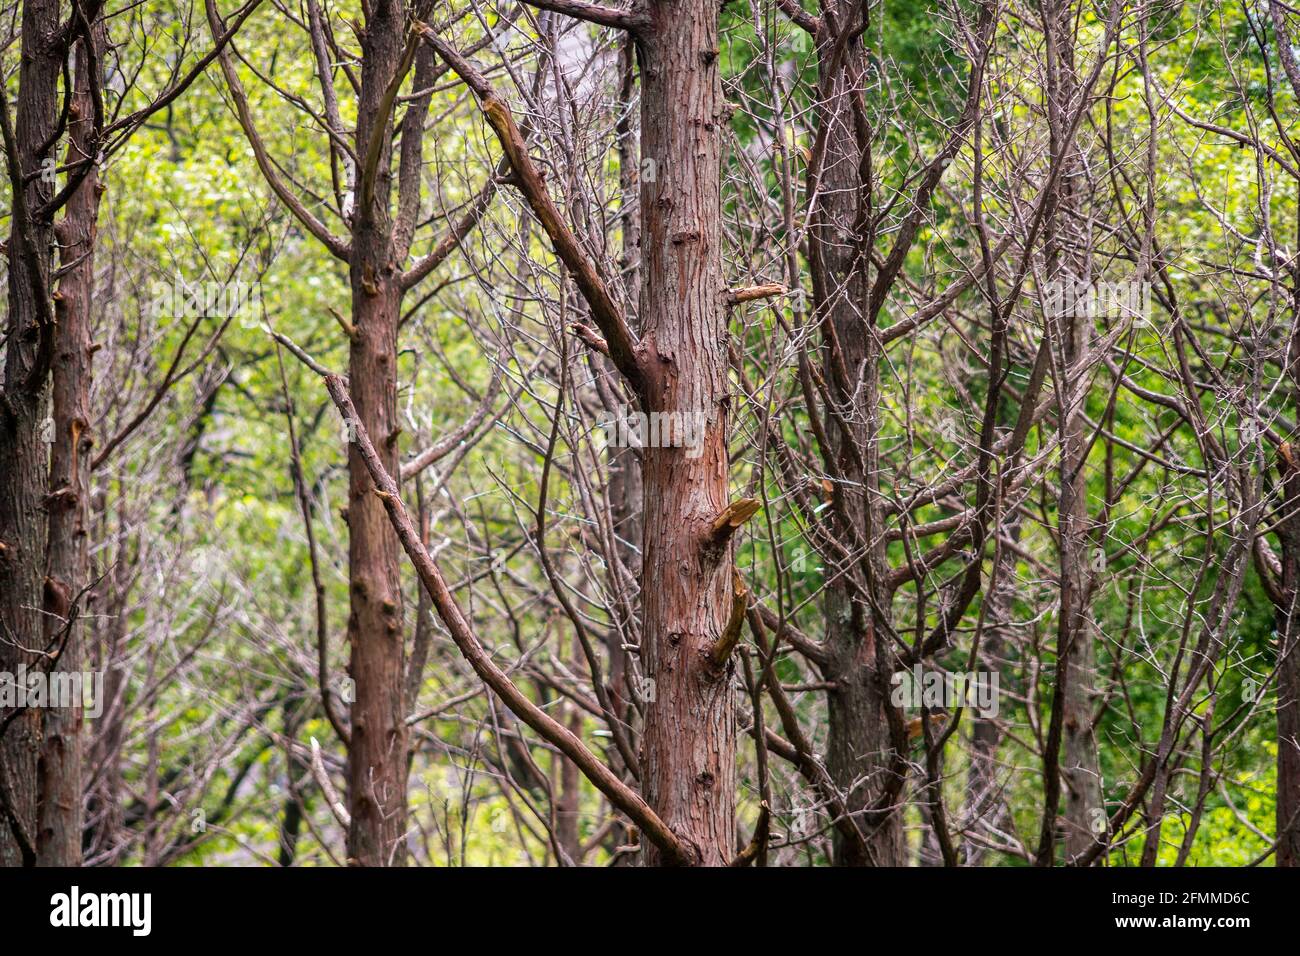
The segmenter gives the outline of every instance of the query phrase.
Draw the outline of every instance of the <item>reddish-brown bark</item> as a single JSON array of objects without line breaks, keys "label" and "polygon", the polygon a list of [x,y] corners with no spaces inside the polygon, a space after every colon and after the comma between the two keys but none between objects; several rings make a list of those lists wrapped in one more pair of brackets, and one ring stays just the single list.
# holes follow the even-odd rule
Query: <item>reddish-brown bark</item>
[{"label": "reddish-brown bark", "polygon": [[[351,825],[348,842],[348,858],[361,866],[402,864],[405,853],[407,750],[404,699],[404,642],[399,543],[373,490],[373,484],[353,442],[349,447],[349,673],[355,685],[348,770]],[[401,295],[389,205],[391,192],[391,116],[384,108],[384,95],[402,60],[405,41],[402,4],[387,2],[374,4],[364,34],[356,149],[364,157],[377,128],[381,139],[371,196],[362,188],[353,224],[350,262],[353,336],[349,356],[349,375],[358,421],[374,439],[385,470],[398,477],[396,358]]]},{"label": "reddish-brown bark", "polygon": [[[97,151],[91,84],[99,81],[92,72],[101,62],[102,22],[92,31],[93,57],[84,38],[75,46],[76,74],[66,164],[70,167],[89,159],[93,164],[69,200],[57,229],[63,273],[58,286],[52,372],[52,417],[54,428],[50,462],[45,610],[46,645],[59,641],[63,648],[53,671],[73,675],[82,672],[84,626],[77,621],[70,603],[81,595],[75,615],[85,613],[89,599],[87,525],[92,415],[89,406],[93,356],[91,331],[96,235],[101,188],[96,167]],[[79,698],[67,706],[52,706],[43,713],[43,738],[39,771],[38,864],[66,867],[80,864],[82,841],[82,710]]]},{"label": "reddish-brown bark", "polygon": [[[725,291],[721,262],[720,172],[725,111],[718,65],[718,5],[708,0],[651,3],[651,23],[641,47],[641,154],[655,174],[641,182],[642,264],[641,315],[647,411],[703,415],[703,449],[646,448],[644,458],[644,554],[642,663],[654,689],[654,700],[647,706],[643,744],[643,784],[649,805],[706,865],[726,865],[735,853],[735,713],[729,666],[720,673],[708,664],[708,652],[726,628],[733,595],[732,546],[709,547],[712,522],[728,504],[728,396]],[[647,862],[659,863],[659,853],[651,846]]]}]

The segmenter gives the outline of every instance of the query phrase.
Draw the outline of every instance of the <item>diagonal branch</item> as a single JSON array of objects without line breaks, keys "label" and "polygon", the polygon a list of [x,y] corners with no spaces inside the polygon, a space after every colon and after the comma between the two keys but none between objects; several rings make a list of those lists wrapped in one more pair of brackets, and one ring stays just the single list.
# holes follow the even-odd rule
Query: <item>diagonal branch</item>
[{"label": "diagonal branch", "polygon": [[311,753],[310,766],[312,774],[325,797],[329,808],[341,826],[345,828],[351,828],[351,818],[345,805],[333,785],[324,766],[320,746],[314,736],[310,740]]},{"label": "diagonal branch", "polygon": [[400,472],[403,481],[410,480],[451,452],[477,430],[491,412],[502,382],[504,362],[499,360],[495,365],[490,383],[479,405],[466,421],[407,462],[401,465]]},{"label": "diagonal branch", "polygon": [[[280,177],[254,124],[247,96],[230,57],[229,45],[222,45],[219,51],[218,60],[234,103],[236,116],[253,152],[257,166],[271,189],[306,229],[337,258],[346,262],[350,257],[350,247],[346,242],[333,235],[325,224],[308,210],[299,197],[294,194]],[[209,23],[214,37],[224,34],[214,0],[205,0]]]},{"label": "diagonal branch", "polygon": [[522,0],[529,6],[562,14],[574,18],[597,24],[626,30],[634,34],[650,26],[651,18],[645,10],[640,8],[624,9],[576,0]]},{"label": "diagonal branch", "polygon": [[996,22],[992,6],[986,3],[981,5],[977,30],[979,50],[978,56],[972,61],[968,77],[967,94],[962,113],[945,144],[923,172],[917,189],[911,200],[911,210],[900,225],[894,242],[870,290],[867,311],[867,325],[873,326],[912,246],[923,220],[930,201],[952,159],[959,151],[979,116],[984,72],[989,59]]},{"label": "diagonal branch", "polygon": [[777,0],[777,5],[790,20],[814,37],[818,36],[822,26],[822,20],[802,8],[798,0]]},{"label": "diagonal branch", "polygon": [[[413,64],[418,46],[418,32],[414,24],[409,33],[408,40],[400,61],[382,96],[370,134],[362,169],[360,207],[363,220],[372,215],[375,185],[385,143],[389,138],[389,123],[398,92]],[[386,208],[389,199],[385,195],[384,202]]]},{"label": "diagonal branch", "polygon": [[360,421],[342,377],[331,374],[324,379],[329,394],[345,419],[356,422],[356,445],[396,533],[454,642],[479,677],[516,715],[573,762],[610,802],[629,817],[664,854],[666,859],[678,865],[692,865],[698,857],[643,800],[588,749],[577,736],[531,701],[494,662],[479,640],[448,587],[434,559],[423,546],[391,476],[387,473]]},{"label": "diagonal branch", "polygon": [[607,343],[611,360],[639,395],[643,393],[645,377],[640,360],[637,341],[594,264],[583,250],[550,196],[540,172],[528,154],[524,140],[507,105],[478,70],[458,52],[426,26],[420,24],[422,35],[470,88],[478,99],[483,113],[496,134],[515,176],[515,181],[552,242],[555,252],[568,269],[590,308],[592,315]]},{"label": "diagonal branch", "polygon": [[404,291],[408,291],[426,277],[453,253],[477,225],[490,206],[499,184],[499,177],[495,174],[487,182],[460,219],[456,221],[430,252],[418,260],[399,277],[399,286]]}]

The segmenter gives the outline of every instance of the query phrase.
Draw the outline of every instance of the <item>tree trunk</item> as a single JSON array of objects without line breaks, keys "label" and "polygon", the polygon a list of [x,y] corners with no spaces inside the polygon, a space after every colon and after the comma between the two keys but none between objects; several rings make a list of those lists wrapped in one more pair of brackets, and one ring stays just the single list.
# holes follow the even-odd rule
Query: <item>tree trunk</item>
[{"label": "tree trunk", "polygon": [[[1062,687],[1063,760],[1059,771],[1065,788],[1065,859],[1069,861],[1097,843],[1103,803],[1097,743],[1092,725],[1096,693],[1096,650],[1089,601],[1089,553],[1092,543],[1087,493],[1085,420],[1086,402],[1079,383],[1066,375],[1057,388],[1064,404],[1059,410],[1061,441],[1058,498],[1060,601],[1058,632],[1058,693]],[[1087,180],[1076,132],[1069,131],[1069,114],[1078,107],[1079,82],[1074,55],[1075,20],[1069,3],[1061,0],[1045,15],[1048,49],[1048,111],[1052,154],[1061,156],[1063,167],[1046,219],[1044,234],[1048,281],[1086,283],[1092,281],[1084,191]],[[1092,333],[1092,318],[1080,309],[1069,305],[1064,314],[1047,318],[1058,338],[1065,371],[1083,356]]]},{"label": "tree trunk", "polygon": [[[53,326],[48,285],[54,238],[51,223],[30,218],[37,208],[54,195],[54,187],[41,173],[44,148],[50,146],[58,114],[57,88],[63,59],[54,38],[59,26],[58,0],[28,0],[22,4],[21,60],[13,144],[19,175],[34,174],[15,201],[7,250],[9,283],[4,390],[0,400],[0,583],[0,670],[14,676],[19,666],[33,667],[38,656],[27,650],[41,647],[44,561],[47,533],[44,497],[48,486],[48,372]],[[0,865],[33,864],[35,859],[41,714],[30,708],[14,719],[0,743]]]},{"label": "tree trunk", "polygon": [[[859,813],[872,805],[885,786],[891,752],[889,729],[884,710],[890,703],[879,690],[876,629],[864,623],[863,614],[855,609],[841,587],[829,587],[826,594],[827,649],[830,657],[824,672],[827,681],[836,686],[828,695],[828,718],[827,770],[844,799],[846,812]],[[877,827],[860,815],[854,819],[866,837],[865,846],[846,839],[838,827],[833,835],[833,864],[840,866],[902,866],[905,860],[902,812],[895,810]]]},{"label": "tree trunk", "polygon": [[[348,860],[362,866],[401,865],[405,860],[407,745],[404,702],[404,638],[399,545],[354,441],[349,443],[349,672],[355,684],[348,771],[351,824],[348,841]],[[359,195],[352,232],[351,281],[353,334],[349,360],[350,389],[360,423],[372,438],[385,468],[397,479],[400,474],[397,442],[396,349],[401,296],[392,244],[393,225],[389,207],[391,191],[391,117],[381,115],[381,101],[402,57],[405,27],[400,4],[384,1],[373,6],[362,37],[361,89],[356,134],[357,155],[365,157],[374,127],[383,124],[383,139],[370,203]]]},{"label": "tree trunk", "polygon": [[[1103,804],[1097,742],[1092,726],[1097,691],[1095,630],[1089,605],[1089,561],[1093,542],[1087,496],[1086,462],[1088,443],[1084,430],[1085,403],[1076,382],[1062,382],[1061,391],[1070,396],[1068,407],[1061,410],[1064,419],[1058,506],[1060,545],[1061,600],[1058,647],[1069,647],[1068,675],[1064,676],[1064,759],[1061,770],[1065,789],[1065,852],[1067,861],[1088,850],[1097,840]],[[1066,341],[1065,356],[1067,368],[1080,358],[1086,347],[1090,318],[1074,315],[1060,320]],[[1086,278],[1086,266],[1078,275]]]},{"label": "tree trunk", "polygon": [[[552,782],[552,792],[558,794],[555,807],[556,827],[556,840],[561,850],[575,866],[581,864],[580,816],[581,812],[581,778],[578,765],[569,759],[558,755],[554,758],[559,764],[558,785]],[[582,713],[574,703],[566,700],[561,705],[561,711],[567,713],[563,720],[569,731],[581,739],[583,728]],[[570,661],[573,667],[581,669],[582,649],[575,633],[571,643]]]},{"label": "tree trunk", "polygon": [[[835,478],[831,515],[832,535],[843,543],[858,539],[877,541],[858,565],[841,575],[829,563],[824,604],[828,661],[822,674],[835,688],[827,694],[828,719],[827,769],[850,814],[858,814],[875,803],[887,785],[892,750],[886,713],[889,663],[877,614],[888,614],[893,596],[881,586],[887,576],[883,537],[869,532],[882,526],[878,506],[879,462],[874,435],[879,426],[879,349],[870,342],[866,328],[867,274],[858,252],[865,238],[858,234],[864,160],[854,128],[850,92],[866,62],[861,38],[850,39],[838,73],[821,76],[818,121],[827,133],[820,199],[815,213],[814,301],[828,328],[826,347],[831,354],[825,376],[837,407],[827,419],[828,451]],[[846,839],[840,827],[833,832],[833,863],[842,866],[899,866],[904,864],[903,815],[895,810],[879,822],[853,817],[866,842]],[[835,40],[826,28],[818,38],[821,69],[826,70]],[[850,578],[860,587],[876,587],[876,613],[855,595]],[[849,4],[839,4],[840,18],[854,16]],[[849,378],[833,374],[837,364]]]},{"label": "tree trunk", "polygon": [[[1281,547],[1280,595],[1275,613],[1278,642],[1277,689],[1277,734],[1276,865],[1280,867],[1300,867],[1300,459],[1293,444],[1284,444],[1278,457],[1282,499],[1279,509],[1278,535]],[[1298,281],[1292,329],[1288,349],[1288,373],[1293,408],[1300,412],[1300,285]]]},{"label": "tree trunk", "polygon": [[[1276,818],[1277,836],[1276,865],[1280,867],[1300,867],[1300,515],[1300,466],[1293,451],[1279,459],[1284,497],[1279,512],[1286,516],[1279,524],[1278,532],[1282,547],[1281,601],[1275,615],[1278,638],[1277,719],[1277,789]],[[1293,351],[1298,340],[1293,338]]]},{"label": "tree trunk", "polygon": [[[710,547],[711,524],[728,504],[728,376],[720,204],[721,124],[726,121],[718,63],[718,4],[712,0],[655,0],[649,5],[652,23],[642,44],[642,159],[648,171],[641,183],[643,278],[641,300],[647,411],[702,416],[702,448],[646,447],[644,457],[644,559],[642,659],[653,688],[644,734],[643,784],[649,805],[706,865],[726,865],[735,851],[735,720],[730,664],[716,670],[707,656],[728,622],[733,598],[733,547],[729,539]],[[647,845],[647,863],[658,864],[661,854]]]},{"label": "tree trunk", "polygon": [[[1282,499],[1278,534],[1282,548],[1282,571],[1276,613],[1278,643],[1277,696],[1276,866],[1300,867],[1300,516],[1300,468],[1294,444],[1286,443],[1281,446],[1278,465],[1282,482]],[[1292,321],[1286,370],[1294,415],[1300,412],[1300,266],[1291,266],[1291,311]],[[1300,78],[1282,5],[1275,0],[1270,0],[1269,9],[1282,63],[1294,94],[1300,97]],[[1296,238],[1300,240],[1300,216],[1295,220]]]},{"label": "tree trunk", "polygon": [[[634,115],[631,111],[635,80],[635,41],[629,36],[623,38],[619,53],[620,78],[618,136],[622,242],[621,266],[624,286],[630,298],[639,289],[641,250],[638,192],[639,174]],[[615,553],[629,581],[638,583],[642,580],[643,486],[641,464],[634,447],[609,447],[607,451],[609,466],[608,496]],[[623,647],[626,635],[624,626],[615,626],[605,636],[608,655],[611,708],[617,719],[630,719],[631,713],[627,691],[627,654]],[[620,625],[632,620],[638,605],[637,596],[622,580],[616,567],[611,577],[615,593],[628,599],[617,604],[619,612],[628,616]],[[613,363],[606,357],[594,356],[613,378],[617,378]],[[606,409],[610,415],[624,415],[627,409],[615,407]],[[639,324],[629,319],[629,325],[635,333],[640,331]],[[612,748],[610,754],[618,761],[617,748]]]},{"label": "tree trunk", "polygon": [[[403,702],[404,653],[402,600],[397,542],[354,443],[349,446],[349,503],[348,507],[350,611],[347,631],[350,644],[349,673],[355,685],[349,765],[350,830],[348,856],[359,865],[386,865],[403,862],[406,796],[406,733]],[[373,295],[362,288],[367,265],[353,265],[353,315],[356,334],[350,352],[350,383],[359,421],[369,434],[382,436],[376,447],[390,473],[398,474],[395,362],[399,297],[387,281]]]},{"label": "tree trunk", "polygon": [[[967,800],[966,827],[978,833],[981,821],[990,818],[992,826],[1001,828],[1006,825],[1008,813],[1004,796],[1000,793],[997,775],[997,754],[1001,733],[996,718],[985,718],[974,712],[971,716],[971,752],[966,791]],[[1015,592],[1016,553],[1004,544],[996,553],[994,575],[996,582],[986,600],[988,605],[980,650],[981,669],[986,675],[998,672],[1001,659],[1012,645],[1013,603]],[[983,847],[974,840],[966,840],[965,865],[980,866],[986,855]],[[1012,542],[1020,541],[1022,523],[1017,514],[1001,533]]]},{"label": "tree trunk", "polygon": [[[286,782],[283,815],[280,822],[278,863],[282,868],[294,865],[306,799],[306,792],[311,780],[310,770],[306,760],[296,756],[291,745],[284,748]],[[296,740],[301,727],[303,712],[303,701],[311,698],[306,687],[292,689],[286,696],[282,708],[284,732],[287,740]]]},{"label": "tree trunk", "polygon": [[[52,372],[53,445],[51,451],[48,506],[48,541],[45,598],[46,646],[54,643],[70,615],[70,603],[89,585],[87,536],[89,455],[93,442],[89,397],[92,372],[91,310],[94,287],[94,251],[101,188],[93,165],[67,204],[58,231],[61,262],[68,270],[59,281]],[[80,696],[67,707],[52,705],[45,711],[39,777],[38,864],[53,866],[79,866],[82,846],[82,703]],[[101,61],[103,22],[92,30],[95,57],[91,60],[84,39],[76,45],[75,95],[66,164],[97,158],[90,84],[99,82],[90,69]],[[82,671],[84,625],[75,622],[63,637],[64,647],[53,673],[77,675]],[[78,614],[86,614],[90,594],[82,596]]]},{"label": "tree trunk", "polygon": [[106,520],[100,519],[97,540],[117,539],[115,551],[106,555],[98,565],[108,569],[99,598],[102,616],[93,623],[95,634],[89,648],[93,667],[104,674],[103,710],[90,735],[88,765],[92,782],[87,796],[86,809],[88,827],[83,842],[84,856],[107,857],[109,863],[122,845],[119,836],[124,824],[123,795],[125,789],[122,751],[126,736],[127,708],[125,704],[127,637],[127,605],[134,567],[124,556],[129,549],[128,532],[120,526],[111,531]]}]

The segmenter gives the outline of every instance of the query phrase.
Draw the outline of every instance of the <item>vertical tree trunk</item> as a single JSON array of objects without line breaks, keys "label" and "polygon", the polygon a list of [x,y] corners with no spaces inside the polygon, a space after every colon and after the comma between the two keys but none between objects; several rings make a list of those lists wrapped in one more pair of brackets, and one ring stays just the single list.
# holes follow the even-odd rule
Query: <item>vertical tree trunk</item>
[{"label": "vertical tree trunk", "polygon": [[[615,547],[617,556],[632,581],[639,581],[643,578],[640,545],[643,536],[642,519],[643,496],[641,466],[632,448],[616,448],[608,450],[609,466],[609,498],[612,530],[616,538]],[[625,636],[623,627],[612,627],[606,636],[606,646],[610,662],[608,680],[610,688],[611,709],[619,720],[628,719],[630,712],[627,692],[627,654],[623,647]],[[628,598],[627,613],[635,613],[636,595],[629,586],[625,590]],[[619,759],[617,747],[610,750],[613,759]]]},{"label": "vertical tree trunk", "polygon": [[119,835],[124,824],[123,793],[125,789],[122,752],[126,733],[125,685],[127,669],[121,665],[127,648],[127,600],[133,569],[130,562],[123,559],[128,534],[121,526],[111,532],[106,521],[100,521],[98,540],[118,539],[114,553],[105,556],[101,566],[108,569],[99,598],[102,617],[94,622],[95,635],[89,645],[92,666],[104,674],[103,711],[95,723],[90,743],[87,765],[95,770],[86,805],[88,829],[83,842],[86,856],[108,855],[121,845]]},{"label": "vertical tree trunk", "polygon": [[[713,0],[655,0],[649,6],[652,23],[642,44],[642,159],[654,173],[641,178],[643,274],[641,309],[648,412],[703,415],[703,448],[646,448],[644,458],[644,511],[643,662],[654,685],[654,701],[647,707],[642,778],[649,805],[706,865],[726,865],[735,850],[735,720],[730,663],[720,672],[709,665],[708,653],[727,625],[733,597],[732,543],[710,547],[711,523],[726,508],[728,491],[728,384],[720,203],[721,124],[726,121],[718,63],[718,4]],[[659,863],[660,853],[647,846],[647,862]]]},{"label": "vertical tree trunk", "polygon": [[[1278,463],[1282,481],[1281,521],[1278,532],[1282,547],[1282,572],[1276,617],[1278,640],[1277,715],[1277,738],[1276,865],[1282,867],[1300,867],[1300,516],[1300,465],[1294,444],[1283,444]],[[1291,266],[1292,323],[1286,368],[1294,415],[1300,412],[1300,266]],[[1269,10],[1281,62],[1293,93],[1300,98],[1300,76],[1285,13],[1277,0],[1270,0]],[[1295,220],[1296,238],[1300,240],[1300,215]]]},{"label": "vertical tree trunk", "polygon": [[1084,465],[1086,442],[1082,433],[1081,404],[1067,421],[1061,461],[1060,529],[1061,535],[1061,615],[1058,644],[1071,644],[1069,672],[1065,687],[1063,719],[1064,739],[1064,759],[1061,770],[1065,788],[1065,857],[1067,861],[1087,851],[1097,841],[1099,825],[1104,827],[1101,780],[1097,742],[1093,729],[1093,712],[1096,705],[1096,653],[1092,619],[1087,602],[1088,586],[1088,514]]},{"label": "vertical tree trunk", "polygon": [[[283,814],[280,825],[278,862],[281,867],[290,867],[295,862],[297,845],[301,829],[307,789],[310,784],[310,770],[306,760],[294,754],[292,746],[286,746],[284,750],[286,783]],[[293,689],[286,695],[282,708],[284,733],[287,740],[296,740],[302,724],[304,700],[309,700],[311,695],[306,687]]]},{"label": "vertical tree trunk", "polygon": [[[843,797],[846,811],[857,815],[874,803],[885,787],[892,750],[886,712],[889,705],[881,668],[888,669],[877,613],[888,614],[893,595],[880,587],[887,575],[883,536],[870,531],[882,527],[878,506],[879,462],[874,435],[879,423],[879,352],[866,333],[867,276],[858,227],[864,182],[864,154],[854,130],[851,91],[865,64],[865,51],[860,36],[849,40],[838,72],[820,77],[818,122],[827,132],[821,191],[815,218],[814,300],[826,323],[826,350],[839,355],[828,360],[827,381],[836,406],[826,425],[836,480],[831,515],[832,533],[840,542],[861,539],[876,541],[858,567],[834,576],[825,593],[826,644],[829,657],[823,676],[835,686],[827,695],[828,718],[827,771]],[[838,827],[833,836],[833,863],[843,866],[896,866],[904,864],[902,813],[893,812],[878,825],[856,815],[857,827],[868,837],[865,843],[848,840]],[[862,587],[877,587],[874,612],[853,595],[849,575]],[[818,39],[821,69],[827,70],[835,40],[825,27]],[[840,19],[855,16],[849,4],[838,4]]]},{"label": "vertical tree trunk", "polygon": [[[635,42],[631,36],[622,37],[619,54],[620,77],[618,134],[622,243],[621,265],[625,290],[638,290],[640,285],[641,244],[638,194],[639,182],[636,130],[631,109],[635,85]],[[641,543],[643,538],[642,515],[643,491],[641,465],[635,449],[628,447],[612,447],[606,450],[610,466],[608,494],[616,555],[632,582],[642,581]],[[626,687],[626,653],[622,646],[626,637],[621,627],[610,629],[606,639],[612,709],[618,720],[630,716]],[[631,617],[637,606],[631,589],[627,590],[628,607],[618,609]],[[614,364],[605,357],[592,357],[599,360],[615,378]],[[613,415],[626,414],[622,407],[607,409]],[[634,332],[640,332],[639,324],[628,321]],[[611,753],[617,759],[615,748]]]},{"label": "vertical tree trunk", "polygon": [[[879,643],[876,628],[839,587],[828,588],[825,604],[829,661],[824,672],[827,680],[836,686],[828,695],[828,720],[827,771],[844,797],[846,812],[859,813],[872,805],[885,786],[891,752],[889,732],[885,709],[889,704],[877,681]],[[864,846],[845,839],[841,829],[833,831],[833,862],[839,866],[900,866],[904,864],[903,820],[901,811],[892,812],[877,828],[862,816],[855,817],[861,831],[869,836]]]},{"label": "vertical tree trunk", "polygon": [[[1290,446],[1283,446],[1286,453],[1279,457],[1283,496],[1279,512],[1286,517],[1279,523],[1278,532],[1282,548],[1281,600],[1275,614],[1278,639],[1277,716],[1277,787],[1276,820],[1277,836],[1276,865],[1280,867],[1300,867],[1300,514],[1300,464]],[[1297,344],[1300,340],[1292,336],[1293,364]]]},{"label": "vertical tree trunk", "polygon": [[[89,397],[92,372],[91,317],[94,277],[94,252],[101,187],[94,166],[70,198],[58,228],[61,264],[68,269],[59,281],[52,372],[52,416],[54,428],[50,462],[45,610],[46,646],[54,643],[70,614],[70,603],[89,584],[87,536],[89,455],[93,442]],[[79,866],[82,846],[82,706],[79,698],[66,707],[52,706],[44,712],[43,740],[39,772],[38,864],[54,866]],[[76,46],[75,88],[66,163],[70,165],[97,157],[90,85],[99,81],[90,71],[101,61],[103,23],[93,27],[93,59],[83,38]],[[62,639],[65,645],[53,673],[76,675],[82,670],[84,625],[75,622]],[[89,594],[82,597],[79,613],[86,613]]]},{"label": "vertical tree trunk", "polygon": [[[556,841],[562,851],[574,865],[581,863],[580,813],[581,809],[581,780],[579,768],[572,760],[558,755],[555,759],[559,762],[558,787],[554,781],[551,788],[557,795],[555,808],[556,824]],[[561,712],[565,714],[563,721],[571,733],[581,739],[583,722],[581,710],[572,702],[566,700],[561,705]],[[583,658],[581,645],[575,633],[571,643],[570,659],[574,668],[581,668]]]},{"label": "vertical tree trunk", "polygon": [[[1089,605],[1090,517],[1088,504],[1086,462],[1088,442],[1084,429],[1085,396],[1080,394],[1078,382],[1061,382],[1061,393],[1068,396],[1067,406],[1059,411],[1063,419],[1058,508],[1060,551],[1060,613],[1058,633],[1058,661],[1064,660],[1068,646],[1068,663],[1057,664],[1067,673],[1060,679],[1064,685],[1063,728],[1064,759],[1060,770],[1065,788],[1065,857],[1067,861],[1087,851],[1097,840],[1103,805],[1098,748],[1093,726],[1097,676],[1094,626]],[[1056,319],[1064,338],[1066,368],[1078,361],[1087,347],[1091,318],[1073,314]],[[1077,215],[1079,210],[1074,201],[1067,201],[1057,214]],[[1086,261],[1075,275],[1085,282],[1088,276]]]},{"label": "vertical tree trunk", "polygon": [[[349,861],[365,866],[401,865],[405,859],[407,748],[404,701],[404,640],[399,545],[354,442],[349,444],[349,672],[356,686],[348,769],[351,824],[348,842]],[[383,143],[374,175],[373,196],[359,196],[352,232],[351,281],[353,334],[349,362],[351,393],[361,425],[371,435],[385,468],[397,479],[399,475],[396,393],[396,349],[401,297],[392,245],[391,188],[391,116],[381,114],[381,101],[402,57],[405,25],[400,4],[386,0],[373,4],[362,38],[361,88],[356,133],[357,155],[365,157],[374,128],[382,126]]]},{"label": "vertical tree trunk", "polygon": [[[47,541],[45,499],[49,472],[46,417],[48,404],[48,373],[53,325],[48,284],[54,235],[50,222],[31,219],[36,208],[53,196],[54,187],[40,175],[44,150],[50,146],[58,114],[57,88],[63,59],[54,37],[59,25],[58,0],[28,0],[22,4],[21,60],[13,141],[3,144],[20,177],[32,176],[13,203],[11,232],[7,246],[9,284],[4,387],[0,400],[0,536],[0,670],[14,675],[20,665],[33,666],[38,658],[28,650],[42,645],[44,553]],[[13,721],[0,744],[0,866],[35,863],[37,772],[41,730],[40,711],[26,710]]]},{"label": "vertical tree trunk", "polygon": [[[1277,706],[1276,865],[1280,867],[1300,867],[1300,457],[1292,444],[1283,444],[1278,459],[1282,496],[1279,509],[1278,535],[1281,547],[1280,595],[1275,613],[1278,642]],[[1293,408],[1300,413],[1300,275],[1294,293],[1293,325],[1288,350],[1288,366]]]},{"label": "vertical tree trunk", "polygon": [[[994,826],[1003,826],[1007,815],[1005,800],[998,791],[997,768],[997,751],[1001,736],[996,718],[987,718],[972,713],[970,765],[967,776],[967,827],[979,831],[979,821],[989,818]],[[1009,547],[1003,546],[998,550],[993,575],[997,580],[986,600],[988,605],[980,651],[981,670],[988,674],[997,672],[1000,659],[1011,645],[1012,603],[1015,593],[1016,554]],[[973,840],[966,840],[965,865],[979,866],[985,858],[985,849]],[[1014,543],[1020,540],[1022,523],[1019,516],[1013,516],[1008,526],[1000,532]]]},{"label": "vertical tree trunk", "polygon": [[[354,443],[349,449],[349,503],[348,507],[350,614],[347,628],[350,645],[349,673],[355,684],[349,764],[350,811],[349,858],[361,865],[386,865],[403,862],[406,800],[406,734],[403,703],[404,649],[402,600],[397,542]],[[376,446],[390,474],[398,474],[395,364],[398,299],[390,281],[382,280],[373,294],[365,290],[369,265],[360,253],[352,269],[355,337],[350,350],[350,383],[359,421],[369,434],[383,436]]]},{"label": "vertical tree trunk", "polygon": [[[1058,632],[1058,688],[1064,687],[1062,706],[1063,754],[1060,772],[1065,789],[1064,827],[1066,861],[1086,851],[1096,842],[1103,804],[1098,751],[1092,724],[1096,690],[1096,651],[1089,602],[1089,553],[1092,542],[1085,467],[1088,445],[1085,428],[1086,397],[1068,376],[1057,386],[1064,403],[1059,410],[1061,441],[1058,498],[1060,601]],[[1092,280],[1084,206],[1086,179],[1077,133],[1069,130],[1069,115],[1076,109],[1079,84],[1074,52],[1075,19],[1068,0],[1058,0],[1048,6],[1045,15],[1048,57],[1048,113],[1052,154],[1061,156],[1063,169],[1047,213],[1044,234],[1048,281],[1086,283]],[[1092,318],[1071,306],[1065,314],[1046,317],[1058,339],[1063,368],[1067,370],[1085,353],[1092,331]]]}]

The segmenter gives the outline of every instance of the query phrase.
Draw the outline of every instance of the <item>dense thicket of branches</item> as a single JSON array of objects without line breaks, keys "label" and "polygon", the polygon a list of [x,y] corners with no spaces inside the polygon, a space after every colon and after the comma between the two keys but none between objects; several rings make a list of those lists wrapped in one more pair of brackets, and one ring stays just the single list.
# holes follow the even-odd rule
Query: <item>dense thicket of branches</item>
[{"label": "dense thicket of branches", "polygon": [[638,0],[630,6],[572,0],[10,1],[0,22],[6,293],[0,408],[0,863],[51,864],[1017,865],[1300,864],[1300,58],[1300,11],[1280,0],[933,0]]}]

